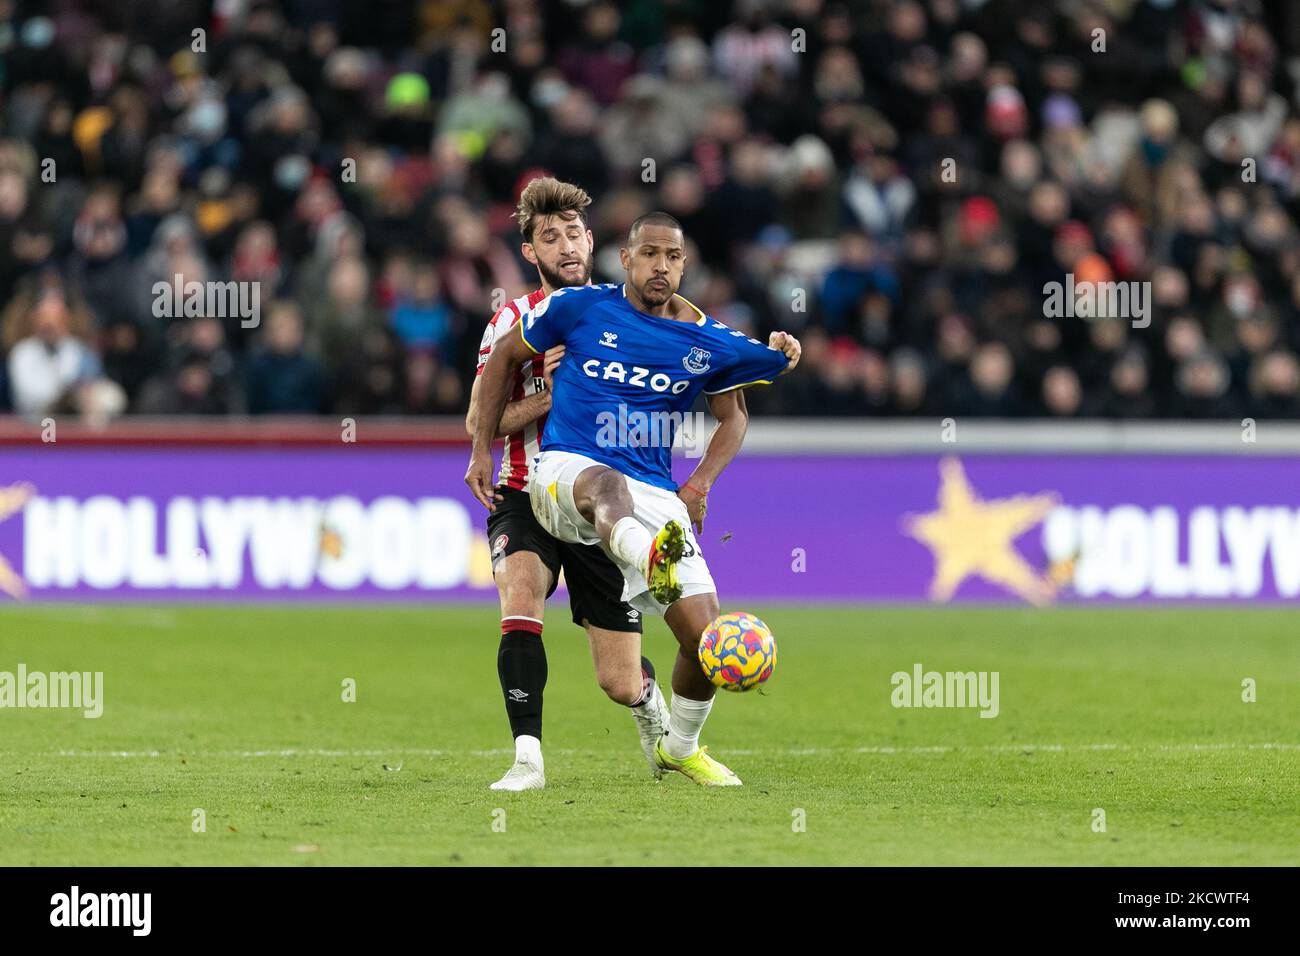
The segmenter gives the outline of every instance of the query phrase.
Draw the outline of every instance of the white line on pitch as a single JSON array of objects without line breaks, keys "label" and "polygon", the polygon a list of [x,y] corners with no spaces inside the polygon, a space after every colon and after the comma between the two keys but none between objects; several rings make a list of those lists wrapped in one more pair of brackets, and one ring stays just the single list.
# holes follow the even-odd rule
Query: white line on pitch
[{"label": "white line on pitch", "polygon": [[[727,748],[726,753],[736,756],[804,756],[858,754],[881,755],[912,754],[943,754],[963,752],[1012,753],[1016,752],[1159,751],[1273,750],[1290,751],[1300,750],[1300,742],[1224,742],[1216,743],[1141,744],[1109,743],[1073,744],[1017,744],[968,747],[950,745],[893,747],[889,746],[770,749]],[[248,758],[285,757],[371,757],[402,756],[453,757],[462,756],[487,757],[514,754],[513,748],[473,749],[464,751],[410,748],[378,749],[315,749],[286,748],[278,749],[234,751],[195,751],[123,750],[103,751],[61,750],[52,755],[63,757],[157,758],[166,757]],[[547,753],[570,756],[591,754],[591,749],[573,748],[552,748]]]}]

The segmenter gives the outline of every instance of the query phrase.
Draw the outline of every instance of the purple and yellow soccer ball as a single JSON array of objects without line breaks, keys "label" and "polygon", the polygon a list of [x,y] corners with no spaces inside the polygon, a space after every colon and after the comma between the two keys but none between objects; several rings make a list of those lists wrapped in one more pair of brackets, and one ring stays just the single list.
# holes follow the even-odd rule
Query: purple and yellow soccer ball
[{"label": "purple and yellow soccer ball", "polygon": [[759,686],[770,678],[775,667],[777,655],[775,639],[771,631],[762,620],[746,612],[732,612],[717,617],[703,632],[699,646],[698,655],[702,668],[712,683],[728,691],[747,691]]}]

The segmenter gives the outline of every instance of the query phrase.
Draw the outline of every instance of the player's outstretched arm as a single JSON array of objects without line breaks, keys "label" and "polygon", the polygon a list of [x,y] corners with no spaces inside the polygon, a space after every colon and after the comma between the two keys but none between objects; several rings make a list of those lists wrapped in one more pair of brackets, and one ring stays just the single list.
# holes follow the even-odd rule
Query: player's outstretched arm
[{"label": "player's outstretched arm", "polygon": [[742,389],[706,396],[710,411],[717,420],[717,425],[711,435],[704,454],[691,476],[678,490],[678,496],[686,503],[689,515],[697,533],[701,533],[707,508],[707,496],[716,480],[741,448],[748,427],[748,414]]},{"label": "player's outstretched arm", "polygon": [[480,391],[477,415],[474,425],[471,458],[465,481],[478,500],[490,511],[494,510],[493,494],[491,445],[498,432],[510,391],[511,378],[516,368],[532,354],[518,334],[504,336],[493,349],[477,383]]}]

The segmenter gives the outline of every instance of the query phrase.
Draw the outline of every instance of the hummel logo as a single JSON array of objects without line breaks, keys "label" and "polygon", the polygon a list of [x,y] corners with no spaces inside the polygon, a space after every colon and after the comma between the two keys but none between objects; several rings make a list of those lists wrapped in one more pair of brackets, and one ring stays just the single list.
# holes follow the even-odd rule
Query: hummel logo
[{"label": "hummel logo", "polygon": [[529,696],[528,692],[523,691],[520,689],[511,689],[508,693],[511,698],[516,702],[524,702]]},{"label": "hummel logo", "polygon": [[602,339],[599,344],[616,349],[618,334],[613,332],[605,331],[602,334]]}]

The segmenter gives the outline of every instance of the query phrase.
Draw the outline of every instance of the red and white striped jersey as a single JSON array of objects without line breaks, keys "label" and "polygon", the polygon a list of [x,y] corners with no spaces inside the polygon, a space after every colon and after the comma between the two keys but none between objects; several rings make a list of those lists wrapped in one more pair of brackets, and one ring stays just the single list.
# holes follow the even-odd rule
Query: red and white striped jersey
[{"label": "red and white striped jersey", "polygon": [[[497,483],[518,490],[527,490],[531,460],[540,450],[540,439],[545,420],[544,415],[519,431],[505,436],[504,451]],[[489,321],[480,344],[477,363],[476,376],[481,374],[495,343],[516,326],[523,314],[547,296],[544,290],[538,289],[503,306]],[[517,401],[544,389],[544,356],[538,355],[520,366],[515,374],[510,400]]]}]

